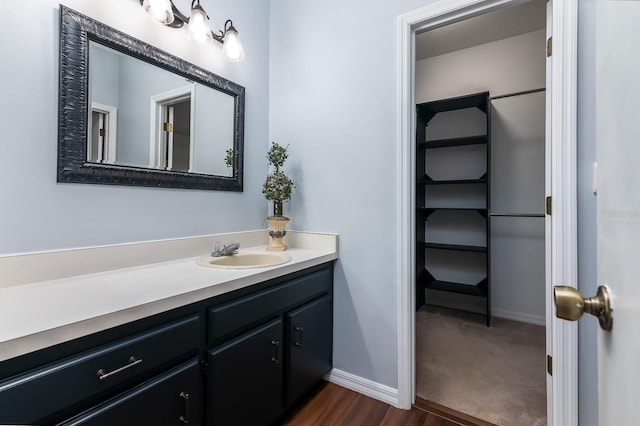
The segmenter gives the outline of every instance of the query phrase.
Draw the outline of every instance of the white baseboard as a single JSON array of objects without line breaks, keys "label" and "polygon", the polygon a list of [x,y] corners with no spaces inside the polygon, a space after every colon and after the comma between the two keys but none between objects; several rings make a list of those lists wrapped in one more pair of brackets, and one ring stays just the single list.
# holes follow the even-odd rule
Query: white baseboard
[{"label": "white baseboard", "polygon": [[496,317],[517,321],[542,326],[546,326],[546,320],[544,315],[541,316],[519,312],[501,309],[492,308],[492,315]]},{"label": "white baseboard", "polygon": [[398,408],[398,393],[397,389],[372,381],[335,368],[325,376],[325,380],[375,399],[391,405]]}]

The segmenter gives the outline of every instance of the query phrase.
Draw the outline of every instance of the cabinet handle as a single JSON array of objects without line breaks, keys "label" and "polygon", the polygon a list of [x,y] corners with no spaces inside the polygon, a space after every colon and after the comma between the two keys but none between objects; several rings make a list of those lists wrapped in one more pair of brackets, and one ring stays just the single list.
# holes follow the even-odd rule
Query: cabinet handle
[{"label": "cabinet handle", "polygon": [[303,341],[303,334],[304,330],[302,326],[296,326],[295,329],[296,332],[299,332],[299,341],[295,339],[295,346],[303,347],[304,346]]},{"label": "cabinet handle", "polygon": [[185,425],[189,423],[189,393],[184,392],[180,392],[179,396],[184,402],[184,415],[179,417],[179,421],[181,424],[185,424]]},{"label": "cabinet handle", "polygon": [[138,359],[134,356],[131,356],[128,361],[129,363],[126,365],[106,373],[104,369],[99,369],[96,374],[100,380],[105,380],[111,376],[121,372],[138,364],[142,363],[143,359]]},{"label": "cabinet handle", "polygon": [[279,341],[277,340],[272,340],[271,344],[274,346],[274,351],[275,355],[270,359],[276,364],[279,364]]}]

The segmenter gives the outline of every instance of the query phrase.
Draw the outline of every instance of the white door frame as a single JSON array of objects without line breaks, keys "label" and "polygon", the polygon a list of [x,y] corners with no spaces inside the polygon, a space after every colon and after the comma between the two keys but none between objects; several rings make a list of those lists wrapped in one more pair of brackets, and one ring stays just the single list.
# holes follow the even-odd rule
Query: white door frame
[{"label": "white door frame", "polygon": [[[548,425],[574,426],[578,424],[578,394],[577,371],[578,352],[576,324],[555,319],[552,314],[551,287],[560,283],[577,287],[577,186],[576,143],[577,31],[577,0],[562,0],[553,2],[552,26],[553,30],[553,60],[551,66],[551,82],[547,82],[551,106],[551,180],[549,188],[553,201],[553,224],[547,246],[551,253],[551,282],[547,282],[547,326],[551,336],[547,350],[553,357],[553,377],[548,388]],[[397,212],[398,292],[397,296],[398,326],[397,332],[398,362],[398,407],[408,409],[415,400],[415,276],[415,249],[414,245],[415,223],[415,37],[416,31],[436,27],[482,14],[498,8],[523,2],[523,0],[441,0],[398,17],[398,129],[397,174],[398,188]]]},{"label": "white door frame", "polygon": [[[102,155],[99,155],[102,163],[115,164],[117,151],[117,116],[118,108],[114,106],[102,104],[96,102],[92,102],[88,120],[88,129],[92,129],[92,114],[94,111],[102,113],[106,115],[107,119],[106,136],[103,142],[106,146],[106,149],[102,148],[101,152],[106,152],[106,157]],[[91,144],[88,144],[88,149],[87,158],[92,157],[91,148]]]},{"label": "white door frame", "polygon": [[[164,143],[163,116],[163,109],[168,104],[190,99],[190,144],[193,148],[195,135],[195,121],[194,117],[195,105],[195,84],[191,84],[186,86],[170,90],[150,97],[150,137],[149,160],[149,168],[163,168],[164,162],[163,158],[165,154],[163,147]],[[191,148],[190,167],[194,164],[193,151]]]}]

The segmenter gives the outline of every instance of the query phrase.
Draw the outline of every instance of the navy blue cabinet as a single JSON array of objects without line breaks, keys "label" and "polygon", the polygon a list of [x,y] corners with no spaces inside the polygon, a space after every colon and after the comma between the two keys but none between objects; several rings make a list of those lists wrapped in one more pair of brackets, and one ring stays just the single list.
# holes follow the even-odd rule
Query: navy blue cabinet
[{"label": "navy blue cabinet", "polygon": [[332,336],[333,266],[331,262],[188,305],[19,357],[0,362],[0,424],[129,425],[251,425],[272,424],[319,382],[332,366]]},{"label": "navy blue cabinet", "polygon": [[209,369],[208,384],[209,382],[208,403],[210,410],[209,425],[249,425],[270,424],[278,418],[282,410],[282,369],[284,358],[282,351],[283,338],[281,321],[277,319],[244,334],[210,351],[208,355]]},{"label": "navy blue cabinet", "polygon": [[290,406],[299,400],[301,396],[306,394],[317,384],[319,379],[329,372],[332,366],[332,319],[331,298],[327,295],[287,314],[287,328],[288,336],[287,355],[288,363],[286,373],[286,405]]},{"label": "navy blue cabinet", "polygon": [[332,268],[324,268],[263,291],[213,307],[209,311],[209,343],[215,346],[208,352],[208,426],[241,425],[270,425],[319,383],[332,366],[333,331],[332,322]]}]

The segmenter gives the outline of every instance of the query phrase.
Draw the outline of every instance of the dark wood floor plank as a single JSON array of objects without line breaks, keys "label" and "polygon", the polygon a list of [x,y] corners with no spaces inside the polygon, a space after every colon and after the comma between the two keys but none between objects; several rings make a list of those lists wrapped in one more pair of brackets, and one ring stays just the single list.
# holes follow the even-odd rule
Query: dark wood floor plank
[{"label": "dark wood floor plank", "polygon": [[412,410],[401,410],[394,407],[390,407],[384,418],[380,423],[380,426],[395,426],[399,425],[414,426],[423,426],[427,424],[426,421],[427,413],[421,410],[414,409]]},{"label": "dark wood floor plank", "polygon": [[430,426],[461,426],[459,423],[455,422],[449,420],[432,413],[427,413],[427,415],[425,419],[425,424],[429,425]]},{"label": "dark wood floor plank", "polygon": [[414,406],[415,407],[448,419],[455,422],[460,425],[465,426],[497,426],[492,423],[477,418],[454,410],[434,402],[417,397]]},{"label": "dark wood floor plank", "polygon": [[303,402],[292,410],[290,414],[278,424],[290,426],[323,426],[327,425],[336,426],[459,426],[468,424],[459,422],[454,419],[449,420],[437,412],[428,411],[415,407],[410,410],[401,410],[379,401],[342,387],[331,383],[324,383]]},{"label": "dark wood floor plank", "polygon": [[293,410],[293,413],[282,421],[282,425],[296,425],[313,426],[326,424],[333,417],[338,417],[344,414],[355,399],[358,394],[350,391],[344,388],[327,383],[321,387],[308,399],[301,405]]},{"label": "dark wood floor plank", "polygon": [[353,404],[351,404],[348,411],[344,417],[335,418],[335,424],[339,424],[359,426],[379,425],[383,419],[390,406],[380,401],[359,394],[356,398]]}]

